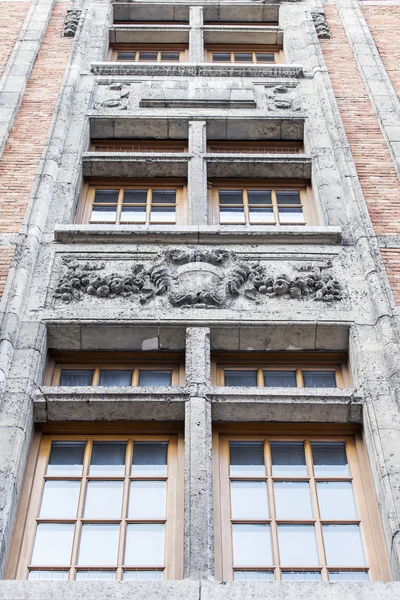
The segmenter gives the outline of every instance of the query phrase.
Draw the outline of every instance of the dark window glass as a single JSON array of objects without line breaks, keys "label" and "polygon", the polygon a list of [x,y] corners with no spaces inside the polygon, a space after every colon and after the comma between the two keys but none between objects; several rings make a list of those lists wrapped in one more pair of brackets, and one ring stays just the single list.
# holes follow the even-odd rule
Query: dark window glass
[{"label": "dark window glass", "polygon": [[56,441],[52,441],[51,450],[47,470],[47,474],[54,475],[80,475],[82,471],[83,460],[86,443],[82,442]]},{"label": "dark window glass", "polygon": [[242,371],[234,370],[230,371],[225,369],[224,374],[225,382],[225,386],[257,387],[257,371]]},{"label": "dark window glass", "polygon": [[278,190],[277,192],[276,190],[277,200],[278,204],[286,204],[293,205],[301,204],[300,195],[299,191],[292,191],[290,190],[286,191],[282,190]]},{"label": "dark window glass", "polygon": [[255,204],[259,205],[260,204],[272,205],[272,199],[271,192],[267,190],[248,190],[248,198],[249,204],[255,205]]},{"label": "dark window glass", "polygon": [[271,450],[273,471],[273,475],[278,477],[293,476],[307,476],[307,472],[304,449],[304,446],[302,442],[271,442],[270,446]]},{"label": "dark window glass", "polygon": [[264,387],[297,387],[296,376],[296,371],[264,371]]},{"label": "dark window glass", "polygon": [[121,51],[118,51],[117,56],[117,60],[131,61],[135,61],[136,56],[136,52]]},{"label": "dark window glass", "polygon": [[345,477],[349,475],[349,470],[345,446],[345,442],[311,442],[315,476],[319,476],[327,477],[331,476],[336,477],[344,476]]},{"label": "dark window glass", "polygon": [[230,442],[229,446],[230,450],[230,476],[265,476],[264,455],[264,447],[263,442]]},{"label": "dark window glass", "polygon": [[123,203],[142,204],[146,204],[147,200],[147,190],[125,190],[124,192]]},{"label": "dark window glass", "polygon": [[92,386],[93,370],[62,370],[61,373],[59,386]]},{"label": "dark window glass", "polygon": [[214,53],[213,52],[212,57],[213,62],[230,62],[231,57],[230,53]]},{"label": "dark window glass", "polygon": [[116,203],[118,202],[119,190],[115,190],[109,189],[111,190],[96,190],[95,193],[94,203]]},{"label": "dark window glass", "polygon": [[155,204],[174,204],[176,201],[176,191],[174,190],[153,190],[152,195],[152,203]]},{"label": "dark window glass", "polygon": [[172,371],[168,370],[139,370],[139,386],[171,386]]},{"label": "dark window glass", "polygon": [[222,190],[220,191],[219,192],[219,198],[220,204],[235,204],[242,205],[243,203],[242,191],[240,190]]},{"label": "dark window glass", "polygon": [[180,56],[179,52],[161,52],[161,61],[179,61]]},{"label": "dark window glass", "polygon": [[100,377],[99,386],[130,386],[132,381],[132,371],[128,370],[101,370]]},{"label": "dark window glass", "polygon": [[257,62],[273,62],[275,61],[275,57],[273,53],[256,53],[256,58]]},{"label": "dark window glass", "polygon": [[304,387],[309,388],[336,388],[336,383],[335,372],[331,371],[325,371],[327,372],[319,371],[314,372],[310,371],[303,371]]},{"label": "dark window glass", "polygon": [[125,442],[99,442],[95,441],[93,444],[90,468],[90,474],[100,476],[123,475],[125,462],[126,444]]},{"label": "dark window glass", "polygon": [[252,54],[250,53],[234,53],[234,58],[235,62],[252,62]]},{"label": "dark window glass", "polygon": [[132,469],[132,475],[137,476],[163,476],[167,474],[167,458],[168,442],[134,442]]},{"label": "dark window glass", "polygon": [[157,61],[158,53],[156,52],[140,52],[139,55],[139,60],[142,61]]}]

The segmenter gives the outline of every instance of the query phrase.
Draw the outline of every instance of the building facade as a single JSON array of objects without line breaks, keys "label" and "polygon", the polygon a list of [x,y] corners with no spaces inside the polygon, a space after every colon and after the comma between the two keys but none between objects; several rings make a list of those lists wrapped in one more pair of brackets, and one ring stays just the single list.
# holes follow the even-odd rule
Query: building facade
[{"label": "building facade", "polygon": [[0,1],[0,285],[0,598],[6,600],[139,598],[245,600],[308,598],[391,600],[400,596],[400,353],[398,305],[400,301],[400,78],[398,39],[400,7],[398,0],[265,1],[157,0]]}]

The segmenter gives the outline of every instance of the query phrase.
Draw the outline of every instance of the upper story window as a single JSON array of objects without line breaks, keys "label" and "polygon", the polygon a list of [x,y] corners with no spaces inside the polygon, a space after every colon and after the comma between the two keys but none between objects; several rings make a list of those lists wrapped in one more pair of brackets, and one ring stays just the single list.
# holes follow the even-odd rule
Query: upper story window
[{"label": "upper story window", "polygon": [[142,26],[142,25],[159,27],[160,26],[169,26],[167,27],[176,26],[189,25],[189,21],[162,21],[128,20],[114,20],[114,25],[133,26]]},{"label": "upper story window", "polygon": [[84,186],[80,205],[77,215],[77,222],[96,224],[177,224],[185,222],[186,214],[186,186],[184,181],[170,180],[132,180],[128,183],[115,181],[102,184],[88,184]]},{"label": "upper story window", "polygon": [[55,355],[50,359],[46,376],[46,384],[56,386],[97,386],[108,387],[112,386],[137,387],[171,386],[184,385],[185,381],[184,360],[181,355],[168,353],[163,356],[157,355],[121,353],[111,353],[106,356],[96,353],[63,353]]},{"label": "upper story window", "polygon": [[267,26],[276,27],[279,25],[278,21],[237,21],[205,21],[203,26],[212,26],[235,27],[265,27]]},{"label": "upper story window", "polygon": [[381,579],[388,570],[384,549],[375,547],[379,536],[379,523],[366,461],[360,436],[251,435],[219,435],[219,458],[220,511],[216,511],[221,518],[216,537],[221,555],[221,578],[225,580],[332,581],[373,581]]},{"label": "upper story window", "polygon": [[255,154],[299,154],[304,153],[303,145],[302,142],[295,141],[291,142],[279,141],[266,141],[262,140],[258,141],[251,141],[245,140],[241,141],[231,140],[216,141],[210,140],[207,146],[207,151],[211,153],[232,153]]},{"label": "upper story window", "polygon": [[311,225],[317,222],[310,185],[304,182],[296,183],[292,181],[287,183],[270,181],[256,182],[252,180],[242,183],[233,179],[222,181],[215,180],[211,182],[211,189],[213,222],[223,225],[236,224],[241,225]]},{"label": "upper story window", "polygon": [[187,47],[183,46],[168,44],[144,45],[146,44],[120,44],[112,46],[109,51],[108,60],[121,62],[178,62],[187,60],[188,56],[188,51]]},{"label": "upper story window", "polygon": [[174,579],[182,577],[180,547],[182,536],[180,525],[182,508],[180,504],[181,475],[178,471],[178,435],[157,436],[129,435],[56,436],[44,435],[41,441],[25,524],[18,564],[15,568],[16,579],[73,580],[107,580]]},{"label": "upper story window", "polygon": [[275,46],[271,46],[225,45],[206,46],[206,57],[208,62],[219,63],[229,63],[250,64],[248,63],[263,64],[280,63],[284,62],[284,58],[282,49]]},{"label": "upper story window", "polygon": [[111,139],[107,140],[92,140],[91,143],[90,150],[96,152],[112,152],[157,153],[161,152],[176,153],[183,153],[188,151],[188,145],[187,140],[152,140],[140,139],[130,140]]}]

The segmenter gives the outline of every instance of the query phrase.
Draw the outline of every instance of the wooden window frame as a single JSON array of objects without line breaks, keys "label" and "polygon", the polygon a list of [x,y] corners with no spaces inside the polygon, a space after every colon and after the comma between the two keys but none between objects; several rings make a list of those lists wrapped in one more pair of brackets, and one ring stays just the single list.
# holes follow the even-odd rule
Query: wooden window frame
[{"label": "wooden window frame", "polygon": [[[74,534],[70,565],[52,566],[53,571],[69,571],[68,580],[75,580],[76,570],[87,571],[116,571],[116,580],[122,580],[124,571],[163,570],[165,579],[183,579],[183,482],[184,448],[183,433],[177,423],[150,425],[146,423],[108,424],[96,423],[86,424],[78,423],[51,425],[58,433],[50,433],[43,427],[44,431],[37,431],[34,436],[15,529],[9,561],[7,566],[6,579],[27,580],[30,566],[34,570],[49,570],[49,565],[29,565],[34,543],[37,522],[74,522]],[[129,522],[151,522],[151,519],[133,519],[128,517],[128,501],[130,482],[134,480],[147,480],[167,480],[166,519],[157,519],[156,522],[165,522],[165,543],[164,552],[165,562],[163,566],[125,566],[123,562],[126,533],[126,527]],[[117,565],[96,566],[77,565],[82,522],[109,523],[120,522]],[[45,480],[81,480],[81,484],[76,519],[38,519]],[[88,480],[106,480],[123,481],[123,491],[121,519],[98,519],[84,518],[83,513]],[[168,442],[167,475],[162,477],[144,477],[131,475],[130,469],[132,461],[133,445],[135,441],[143,441]],[[46,476],[46,468],[52,441],[86,441],[82,476]],[[127,441],[124,476],[90,476],[88,472],[93,441]],[[73,434],[67,433],[72,430]]]},{"label": "wooden window frame", "polygon": [[[125,179],[88,180],[83,184],[81,194],[75,219],[75,223],[80,223],[109,226],[116,225],[159,225],[166,224],[172,226],[184,224],[187,222],[187,182],[183,179],[169,179],[165,178],[153,179],[140,179],[136,178],[128,180]],[[119,223],[122,206],[123,194],[125,189],[147,189],[146,216],[146,220],[142,222],[129,222]],[[176,218],[175,222],[157,222],[150,223],[151,207],[151,198],[152,190],[157,190],[159,189],[172,189],[176,190],[175,214]],[[96,189],[119,189],[116,220],[114,222],[108,221],[103,221],[98,223],[90,221],[95,193]],[[106,207],[106,202],[102,204]]]},{"label": "wooden window frame", "polygon": [[[303,180],[286,180],[264,179],[237,180],[233,179],[212,179],[208,181],[209,196],[209,213],[211,216],[212,224],[224,226],[236,225],[248,227],[262,226],[289,227],[297,226],[301,227],[320,224],[315,201],[310,183]],[[295,190],[300,192],[301,207],[304,217],[304,223],[287,223],[279,224],[278,206],[276,198],[276,192],[281,190]],[[250,190],[266,190],[271,191],[274,222],[256,223],[250,223],[248,210],[247,193]],[[219,208],[219,190],[241,190],[243,199],[244,213],[245,220],[241,223],[234,222],[230,223],[220,223]]]},{"label": "wooden window frame", "polygon": [[[237,44],[206,44],[205,49],[206,62],[223,65],[228,63],[241,64],[245,65],[248,64],[264,65],[268,64],[272,65],[285,63],[285,57],[282,47],[274,45],[263,45],[255,44],[251,45]],[[256,58],[256,53],[263,53],[274,54],[274,61],[262,62],[258,62]],[[252,61],[247,62],[243,61],[235,61],[234,54],[239,53],[252,53]],[[225,62],[221,61],[213,61],[213,53],[230,53],[230,61]]]},{"label": "wooden window frame", "polygon": [[135,26],[135,27],[144,25],[157,26],[162,26],[171,27],[175,26],[179,27],[184,26],[189,26],[189,21],[132,21],[120,21],[118,20],[113,22],[113,25],[131,26]]},{"label": "wooden window frame", "polygon": [[278,27],[279,25],[278,21],[272,21],[264,22],[256,21],[258,22],[244,21],[235,21],[231,22],[225,21],[205,21],[204,24],[205,27],[210,26],[234,27],[236,26],[241,27]]},{"label": "wooden window frame", "polygon": [[52,386],[59,386],[60,377],[62,369],[81,370],[93,370],[92,386],[99,386],[100,373],[101,369],[120,370],[132,370],[132,387],[138,387],[140,370],[171,370],[172,374],[171,381],[171,386],[180,386],[185,385],[185,368],[184,355],[176,352],[156,352],[152,353],[112,352],[60,352],[51,354],[48,361],[43,385]]},{"label": "wooden window frame", "polygon": [[188,153],[188,140],[154,140],[140,139],[124,140],[118,139],[100,140],[92,139],[90,145],[90,152],[121,152],[144,153]]},{"label": "wooden window frame", "polygon": [[255,352],[249,353],[241,352],[237,353],[219,352],[213,352],[211,363],[211,378],[214,385],[224,386],[224,370],[251,371],[257,371],[257,387],[264,387],[263,371],[296,371],[297,388],[304,388],[303,372],[310,371],[331,371],[335,373],[336,387],[340,389],[352,387],[352,380],[348,365],[346,353],[337,352],[271,352],[265,353]]},{"label": "wooden window frame", "polygon": [[[179,52],[179,61],[172,61],[173,64],[187,61],[189,57],[189,50],[187,45],[181,44],[133,44],[113,44],[109,49],[107,56],[108,61],[125,63],[123,62],[139,62],[143,64],[157,62],[164,62],[168,65],[169,61],[161,61],[161,52]],[[143,61],[139,60],[139,52],[157,52],[158,56],[156,61]],[[136,56],[134,61],[130,61],[118,60],[118,52],[136,52]]]},{"label": "wooden window frame", "polygon": [[[312,571],[321,572],[323,582],[328,581],[328,571],[368,571],[370,581],[391,581],[391,572],[383,532],[367,457],[360,428],[352,426],[318,425],[312,424],[302,427],[298,425],[248,423],[244,424],[216,424],[213,436],[213,460],[215,523],[215,557],[217,578],[228,581],[233,580],[233,571],[273,571],[275,580],[281,581],[281,571]],[[251,522],[269,522],[270,526],[272,565],[263,567],[233,566],[232,526],[232,521],[243,522],[243,519],[231,520],[229,484],[231,480],[253,480],[266,481],[269,506],[269,519],[257,519]],[[326,565],[322,528],[322,523],[351,523],[340,519],[332,521],[320,518],[319,514],[316,481],[352,481],[358,517],[354,522],[359,524],[366,560],[366,566],[341,567],[340,565]],[[273,485],[274,480],[281,481],[309,481],[313,514],[313,520],[290,519],[291,524],[302,523],[313,524],[315,529],[319,566],[315,567],[298,566],[294,565],[281,567],[278,560],[279,552],[277,533],[277,523],[290,521],[276,518]],[[229,475],[229,441],[263,441],[267,476],[261,478],[234,476]],[[313,441],[324,442],[345,442],[350,472],[350,477],[317,477],[313,475],[311,445]],[[307,477],[272,477],[269,441],[304,442],[306,459]]]},{"label": "wooden window frame", "polygon": [[215,140],[217,141],[209,140],[207,144],[207,153],[231,153],[244,154],[248,153],[255,154],[304,154],[304,149],[302,141],[282,141],[262,140],[258,141],[248,140]]}]

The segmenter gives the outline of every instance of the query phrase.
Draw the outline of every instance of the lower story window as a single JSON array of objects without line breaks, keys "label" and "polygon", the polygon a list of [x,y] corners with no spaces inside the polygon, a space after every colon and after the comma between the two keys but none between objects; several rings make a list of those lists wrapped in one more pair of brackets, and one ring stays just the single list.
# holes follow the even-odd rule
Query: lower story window
[{"label": "lower story window", "polygon": [[366,494],[368,474],[361,470],[359,456],[361,440],[350,436],[334,437],[262,435],[256,436],[221,435],[219,439],[221,506],[220,543],[222,578],[238,580],[338,581],[342,580],[359,581],[378,580],[385,576],[386,558],[378,557]]},{"label": "lower story window", "polygon": [[178,485],[177,460],[178,444],[177,436],[42,436],[17,573],[17,579],[104,580],[176,579],[181,577],[180,568],[175,559],[180,537],[177,511]]}]

